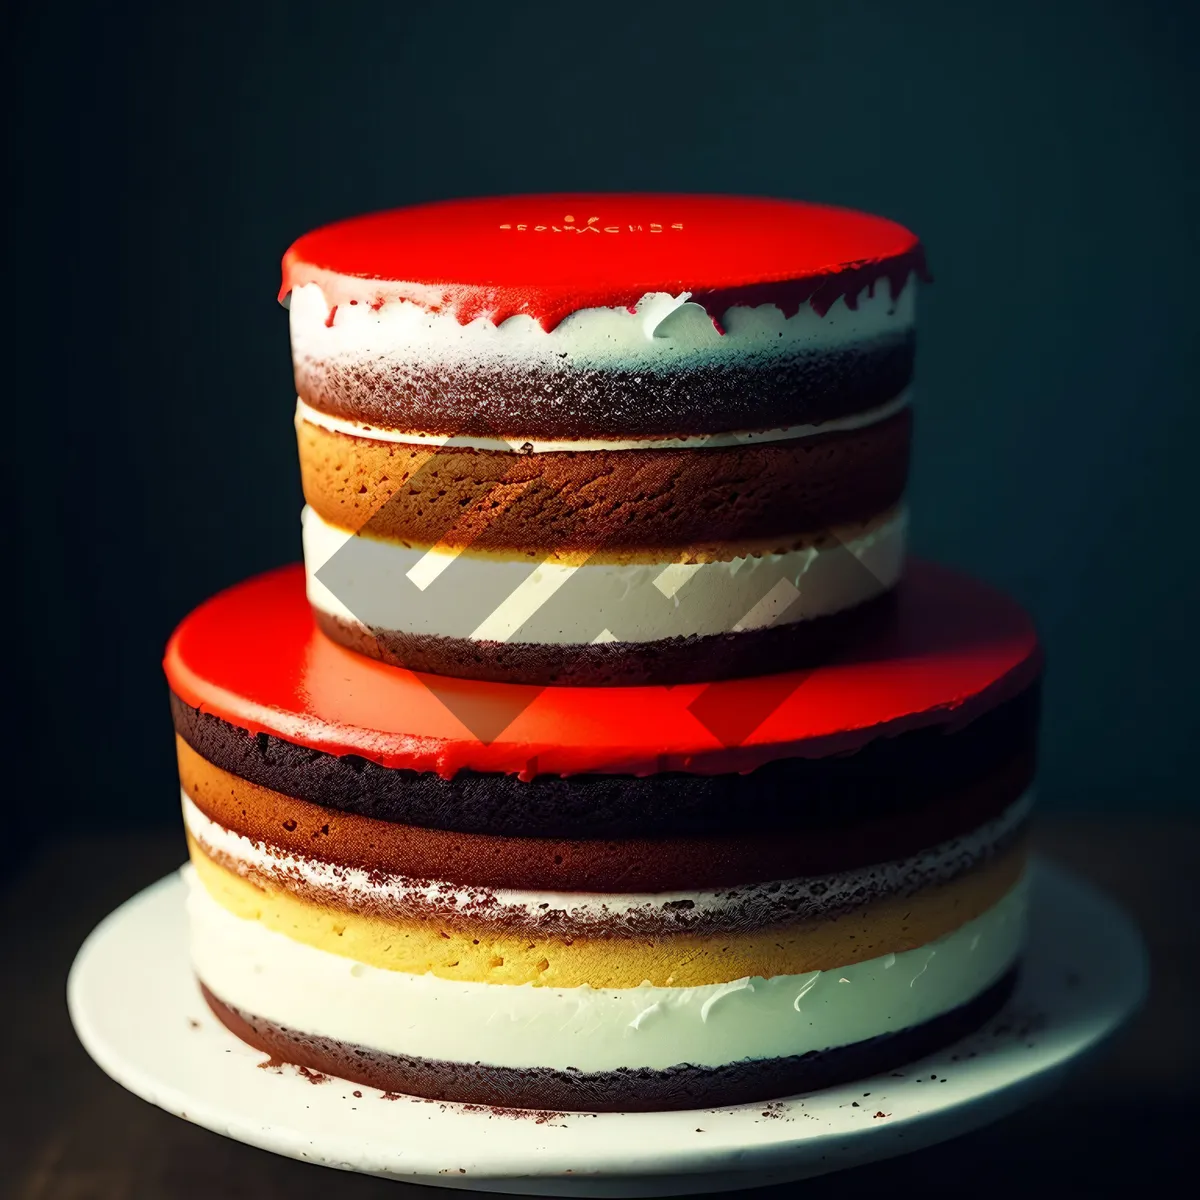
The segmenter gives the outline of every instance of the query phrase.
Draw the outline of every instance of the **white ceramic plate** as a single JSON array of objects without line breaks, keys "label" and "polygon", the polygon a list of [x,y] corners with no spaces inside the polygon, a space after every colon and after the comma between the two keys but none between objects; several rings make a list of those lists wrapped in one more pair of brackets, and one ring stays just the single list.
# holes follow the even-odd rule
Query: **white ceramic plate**
[{"label": "white ceramic plate", "polygon": [[104,920],[81,947],[67,985],[74,1027],[88,1052],[110,1076],[143,1099],[216,1132],[283,1155],[342,1169],[436,1185],[525,1194],[588,1196],[672,1195],[768,1184],[803,1178],[917,1149],[975,1129],[1017,1108],[1053,1084],[1068,1066],[1107,1037],[1134,1012],[1146,990],[1147,970],[1143,941],[1126,915],[1096,890],[1046,863],[1034,865],[1032,939],[1018,991],[1003,1013],[976,1035],[896,1073],[769,1104],[650,1114],[534,1114],[398,1098],[331,1078],[317,1083],[289,1066],[260,1069],[265,1057],[226,1032],[206,1008],[188,964],[183,882],[175,873],[134,897]]}]

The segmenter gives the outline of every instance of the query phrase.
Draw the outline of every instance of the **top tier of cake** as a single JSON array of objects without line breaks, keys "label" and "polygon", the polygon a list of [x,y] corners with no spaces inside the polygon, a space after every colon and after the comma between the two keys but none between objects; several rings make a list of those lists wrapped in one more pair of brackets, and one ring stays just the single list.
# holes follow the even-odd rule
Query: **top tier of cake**
[{"label": "top tier of cake", "polygon": [[533,682],[674,681],[787,668],[819,652],[895,584],[903,559],[915,281],[924,271],[916,237],[887,220],[823,206],[728,197],[573,195],[458,201],[357,218],[310,233],[286,253],[282,292],[291,310],[310,598],[327,633],[383,660],[445,674]]},{"label": "top tier of cake", "polygon": [[320,229],[297,240],[284,257],[282,295],[289,295],[297,383],[302,401],[322,414],[412,433],[555,442],[613,447],[634,439],[758,430],[846,418],[894,400],[908,382],[912,363],[913,277],[923,271],[923,254],[911,232],[880,218],[823,206],[727,197],[586,195],[519,197],[449,202],[366,216]]}]

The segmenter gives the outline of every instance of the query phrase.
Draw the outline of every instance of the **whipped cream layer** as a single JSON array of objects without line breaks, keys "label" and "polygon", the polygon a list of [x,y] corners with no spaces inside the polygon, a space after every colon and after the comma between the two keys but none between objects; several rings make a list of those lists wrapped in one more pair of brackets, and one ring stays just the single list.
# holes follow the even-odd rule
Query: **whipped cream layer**
[{"label": "whipped cream layer", "polygon": [[370,967],[299,943],[226,911],[210,897],[188,868],[192,963],[200,979],[226,1004],[291,1029],[387,1053],[500,1066],[605,1071],[623,1067],[663,1069],[680,1064],[712,1066],[826,1050],[911,1027],[964,1004],[1000,978],[1014,964],[1022,945],[1027,899],[1023,882],[981,916],[928,945],[837,969],[684,988],[643,986],[622,989],[556,988],[451,981]]},{"label": "whipped cream layer", "polygon": [[437,919],[465,918],[509,927],[518,926],[591,936],[628,934],[631,930],[648,935],[691,928],[742,929],[828,917],[882,897],[912,895],[918,890],[952,881],[1007,846],[1028,817],[1034,798],[1028,791],[998,816],[976,829],[905,858],[825,875],[683,892],[635,893],[568,892],[528,889],[464,887],[448,881],[420,879],[372,868],[346,866],[291,852],[233,831],[207,817],[183,791],[182,802],[185,828],[203,852],[237,874],[304,894],[317,902],[376,915]]},{"label": "whipped cream layer", "polygon": [[306,507],[302,517],[308,600],[319,612],[368,629],[484,641],[568,645],[607,641],[636,642],[750,631],[837,613],[876,597],[895,585],[903,569],[907,518],[899,509],[864,531],[790,551],[695,564],[523,561],[434,548],[411,547],[339,529]]},{"label": "whipped cream layer", "polygon": [[885,279],[864,287],[851,304],[839,297],[824,314],[805,303],[790,317],[773,304],[728,308],[719,329],[702,305],[689,302],[689,294],[649,293],[631,308],[591,308],[575,311],[549,332],[534,317],[522,314],[495,323],[485,315],[463,324],[442,302],[441,289],[430,287],[428,305],[396,298],[380,304],[378,282],[337,276],[337,304],[330,302],[318,281],[291,289],[290,324],[294,359],[344,365],[369,361],[373,369],[442,363],[460,366],[517,364],[551,369],[673,371],[723,362],[764,363],[851,348],[908,336],[914,326],[916,278],[912,273],[896,297]]},{"label": "whipped cream layer", "polygon": [[376,441],[440,448],[444,447],[516,452],[525,454],[677,449],[709,449],[797,440],[825,434],[858,430],[883,421],[911,404],[911,389],[906,389],[891,401],[864,412],[820,422],[766,429],[690,435],[617,439],[582,438],[554,439],[527,438],[519,435],[503,438],[434,434],[380,427],[323,413],[298,398],[295,419],[297,425],[305,422],[334,433]]}]

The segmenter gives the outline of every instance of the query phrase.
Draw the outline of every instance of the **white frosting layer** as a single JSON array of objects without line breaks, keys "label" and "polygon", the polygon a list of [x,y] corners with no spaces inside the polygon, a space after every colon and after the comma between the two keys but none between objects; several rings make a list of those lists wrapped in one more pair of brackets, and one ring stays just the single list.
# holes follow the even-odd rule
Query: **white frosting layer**
[{"label": "white frosting layer", "polygon": [[593,308],[574,312],[549,333],[530,315],[513,316],[497,325],[483,316],[464,325],[449,311],[435,312],[406,300],[393,300],[374,308],[369,300],[380,285],[363,283],[363,299],[357,304],[340,303],[330,323],[330,307],[318,282],[294,288],[290,301],[291,336],[294,356],[345,365],[368,359],[377,368],[386,364],[427,366],[432,362],[543,365],[549,368],[671,370],[708,363],[789,357],[870,342],[909,331],[914,323],[916,281],[912,276],[895,300],[885,280],[862,290],[853,309],[840,297],[823,317],[806,303],[790,318],[774,305],[730,308],[723,317],[724,333],[719,332],[703,306],[689,302],[689,294],[649,293],[631,311],[625,308]]},{"label": "white frosting layer", "polygon": [[591,562],[578,566],[409,547],[397,542],[356,535],[327,523],[308,507],[302,516],[308,599],[318,611],[373,629],[491,641],[563,645],[607,641],[638,642],[745,631],[837,613],[883,593],[899,580],[904,560],[907,517],[901,510],[866,532],[825,546],[702,564],[620,564]]},{"label": "white frosting layer", "polygon": [[795,440],[822,434],[851,431],[881,422],[909,405],[912,389],[907,389],[888,403],[860,413],[819,423],[788,426],[770,429],[671,437],[647,437],[621,440],[583,439],[538,440],[520,437],[502,438],[439,435],[377,427],[320,412],[297,398],[296,423],[306,422],[331,432],[378,441],[427,446],[435,449],[445,446],[527,453],[582,452],[660,449],[709,449]]},{"label": "white frosting layer", "polygon": [[642,986],[627,989],[553,988],[451,981],[375,968],[301,944],[252,921],[237,918],[215,902],[189,871],[192,959],[198,975],[220,999],[237,1008],[295,1030],[389,1053],[503,1066],[603,1071],[624,1067],[716,1066],[741,1060],[780,1057],[846,1045],[918,1024],[967,1002],[1000,977],[1015,961],[1022,942],[1026,900],[1024,883],[975,920],[923,947],[828,971],[685,988]]},{"label": "white frosting layer", "polygon": [[746,911],[768,917],[774,908],[799,921],[817,910],[839,910],[881,894],[899,894],[953,878],[978,863],[991,849],[1009,837],[1030,812],[1034,796],[1028,791],[1002,814],[973,831],[903,859],[834,874],[708,890],[654,893],[599,893],[470,888],[449,883],[332,864],[313,858],[289,853],[248,838],[209,819],[185,793],[181,794],[185,826],[206,853],[217,854],[257,874],[275,878],[285,887],[301,884],[338,898],[348,909],[384,913],[416,904],[435,905],[441,910],[469,907],[492,918],[534,922],[552,912],[584,925],[634,912],[667,912],[666,905],[688,900],[687,921],[723,913]]}]

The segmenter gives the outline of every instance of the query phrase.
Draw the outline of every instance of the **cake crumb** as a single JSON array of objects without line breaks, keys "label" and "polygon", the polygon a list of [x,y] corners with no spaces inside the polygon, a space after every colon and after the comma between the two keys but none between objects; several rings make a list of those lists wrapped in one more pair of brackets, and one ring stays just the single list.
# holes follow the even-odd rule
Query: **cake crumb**
[{"label": "cake crumb", "polygon": [[[524,1108],[493,1106],[465,1103],[460,1108],[465,1112],[483,1112],[495,1117],[522,1120],[532,1120],[539,1125],[551,1122],[566,1115],[560,1111],[540,1110]],[[595,1115],[593,1114],[575,1114],[579,1115]]]}]

